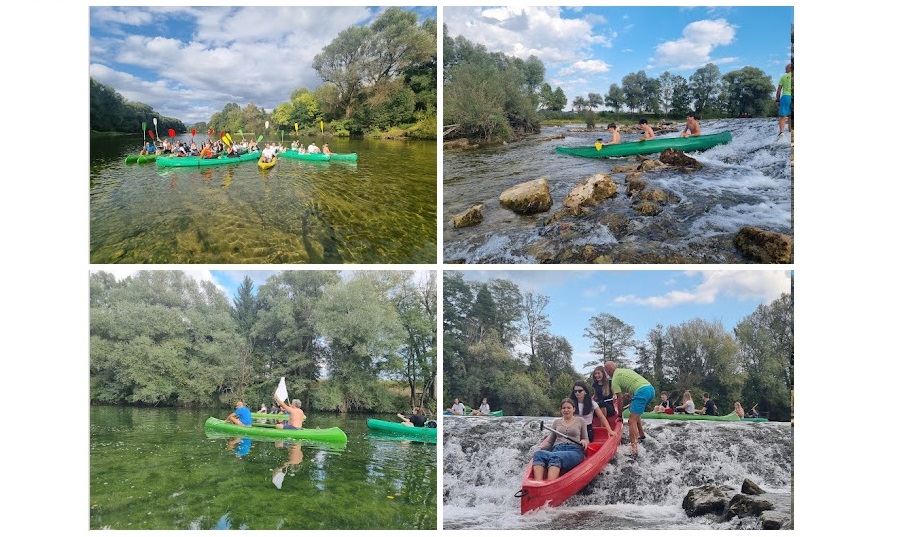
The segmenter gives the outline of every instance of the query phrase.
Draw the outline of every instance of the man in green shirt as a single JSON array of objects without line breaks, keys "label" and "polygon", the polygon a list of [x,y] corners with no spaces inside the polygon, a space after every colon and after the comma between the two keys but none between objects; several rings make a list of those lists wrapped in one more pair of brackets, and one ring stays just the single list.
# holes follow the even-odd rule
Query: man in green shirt
[{"label": "man in green shirt", "polygon": [[617,402],[616,407],[623,411],[622,393],[629,393],[633,399],[630,404],[629,427],[629,434],[633,455],[638,454],[638,440],[645,438],[641,420],[641,415],[655,395],[655,390],[645,378],[631,370],[617,367],[613,361],[607,361],[604,366],[605,372],[611,379],[611,386]]},{"label": "man in green shirt", "polygon": [[[776,98],[779,108],[778,112],[779,120],[779,133],[778,137],[782,136],[788,118],[792,113],[792,75],[793,65],[790,63],[785,66],[785,72],[781,77],[776,92]],[[790,131],[792,131],[792,124],[790,121]]]}]

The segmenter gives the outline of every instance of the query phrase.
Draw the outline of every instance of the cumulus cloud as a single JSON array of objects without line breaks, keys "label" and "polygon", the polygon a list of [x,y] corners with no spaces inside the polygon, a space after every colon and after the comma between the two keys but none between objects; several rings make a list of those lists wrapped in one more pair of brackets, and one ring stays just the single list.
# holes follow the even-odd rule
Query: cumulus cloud
[{"label": "cumulus cloud", "polygon": [[608,72],[612,66],[602,60],[581,60],[561,69],[558,73],[561,76],[567,76],[573,74],[587,73],[592,74],[596,74]]},{"label": "cumulus cloud", "polygon": [[709,63],[723,63],[732,61],[736,58],[713,58],[712,55],[716,47],[732,43],[736,34],[737,26],[730,23],[724,19],[695,21],[684,28],[681,39],[662,43],[656,47],[655,52],[654,63],[664,68],[685,69],[697,68]]},{"label": "cumulus cloud", "polygon": [[710,304],[723,295],[740,301],[753,300],[768,302],[775,300],[783,293],[791,292],[789,272],[784,271],[699,271],[697,272],[687,272],[687,276],[701,276],[701,282],[691,289],[674,290],[660,296],[640,297],[631,294],[615,298],[615,303],[642,305],[658,309],[670,308],[684,304]]}]

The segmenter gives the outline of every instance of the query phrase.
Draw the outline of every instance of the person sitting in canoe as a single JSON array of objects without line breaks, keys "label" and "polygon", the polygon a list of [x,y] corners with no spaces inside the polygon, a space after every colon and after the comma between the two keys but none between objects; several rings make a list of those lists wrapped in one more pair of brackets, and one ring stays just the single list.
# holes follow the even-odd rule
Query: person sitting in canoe
[{"label": "person sitting in canoe", "polygon": [[657,413],[661,413],[674,414],[671,403],[669,400],[669,395],[667,391],[661,391],[661,403],[653,408],[653,412]]},{"label": "person sitting in canoe", "polygon": [[575,467],[584,460],[584,451],[589,443],[585,422],[580,418],[575,416],[576,408],[571,398],[564,398],[561,403],[560,409],[561,417],[554,420],[551,433],[537,446],[537,450],[533,457],[533,479],[539,481],[544,480],[547,472],[547,480],[555,480],[563,473]]},{"label": "person sitting in canoe", "polygon": [[402,421],[403,425],[414,427],[423,427],[426,422],[426,418],[423,413],[420,407],[414,407],[412,415],[409,418],[399,413],[397,415]]},{"label": "person sitting in canoe", "polygon": [[250,426],[252,423],[251,412],[242,401],[237,401],[235,405],[235,411],[226,418],[226,421],[233,424],[245,426]]},{"label": "person sitting in canoe", "polygon": [[446,413],[457,415],[465,415],[465,406],[460,402],[459,398],[455,398],[454,403],[451,407],[447,409]]},{"label": "person sitting in canoe", "polygon": [[486,416],[490,415],[490,407],[488,403],[487,398],[483,398],[482,402],[478,409],[473,409],[470,415],[486,415]]},{"label": "person sitting in canoe", "polygon": [[708,391],[703,394],[703,399],[704,403],[701,409],[696,410],[696,413],[702,415],[716,415],[717,411],[715,403],[711,400]]},{"label": "person sitting in canoe", "polygon": [[319,147],[314,143],[316,142],[311,142],[308,146],[306,152],[309,153],[314,154],[318,154],[322,152]]},{"label": "person sitting in canoe", "polygon": [[747,417],[756,418],[760,417],[760,415],[757,409],[758,404],[756,403],[750,410],[747,416]]},{"label": "person sitting in canoe", "polygon": [[267,163],[272,162],[275,154],[274,150],[271,144],[267,144],[263,150],[261,154],[261,158],[262,162]]},{"label": "person sitting in canoe", "polygon": [[611,139],[612,140],[603,145],[617,144],[621,143],[621,136],[617,128],[615,123],[610,123],[607,127],[608,132],[611,134]]},{"label": "person sitting in canoe", "polygon": [[734,411],[740,418],[744,418],[745,417],[745,413],[743,408],[740,403],[737,401],[735,402],[734,403]]},{"label": "person sitting in canoe", "polygon": [[655,134],[653,130],[649,125],[647,119],[643,118],[639,120],[639,125],[643,132],[643,136],[639,138],[639,141],[651,140],[655,138]]},{"label": "person sitting in canoe", "polygon": [[287,405],[274,394],[274,399],[284,411],[289,414],[288,423],[284,424],[280,423],[276,424],[276,428],[285,429],[299,430],[303,428],[303,422],[305,419],[305,415],[302,409],[300,408],[301,404],[300,400],[296,399],[292,400],[290,405]]},{"label": "person sitting in canoe", "polygon": [[687,112],[686,119],[687,120],[685,130],[681,133],[680,137],[697,136],[701,135],[701,131],[699,122],[697,120],[695,112],[689,111],[691,112]]},{"label": "person sitting in canoe", "polygon": [[266,403],[261,403],[261,405],[260,409],[256,412],[265,414],[268,413],[268,410],[265,404]]},{"label": "person sitting in canoe", "polygon": [[333,153],[329,148],[328,144],[324,144],[322,148],[322,153],[326,155],[332,155]]},{"label": "person sitting in canoe", "polygon": [[215,156],[211,147],[209,144],[204,144],[203,148],[200,153],[200,159],[210,159],[215,157]]},{"label": "person sitting in canoe", "polygon": [[675,413],[695,414],[695,407],[690,390],[686,390],[683,395],[683,404],[675,407],[674,408]]},{"label": "person sitting in canoe", "polygon": [[147,141],[145,145],[142,149],[140,153],[142,155],[148,155],[155,154],[156,152],[156,148],[152,141]]}]

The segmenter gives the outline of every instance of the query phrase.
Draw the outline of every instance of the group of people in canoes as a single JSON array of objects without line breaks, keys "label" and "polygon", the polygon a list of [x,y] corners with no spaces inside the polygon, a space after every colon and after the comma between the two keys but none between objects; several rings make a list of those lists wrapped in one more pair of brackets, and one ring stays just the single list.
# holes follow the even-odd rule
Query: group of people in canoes
[{"label": "group of people in canoes", "polygon": [[[686,125],[679,137],[684,137],[697,136],[701,135],[701,128],[695,112],[691,111],[686,113]],[[616,124],[612,122],[608,124],[606,129],[612,138],[608,141],[604,141],[601,137],[596,140],[596,147],[600,149],[602,145],[620,144],[622,140]],[[656,136],[654,131],[645,118],[639,119],[639,126],[642,132],[641,136],[637,141],[643,141],[655,139]]]},{"label": "group of people in canoes", "polygon": [[[289,405],[281,400],[274,394],[273,398],[276,404],[267,412],[266,404],[262,404],[259,413],[278,414],[288,414],[288,418],[287,423],[277,423],[275,427],[281,429],[290,429],[299,430],[303,428],[303,423],[306,417],[301,407],[301,401],[298,399],[293,399]],[[239,400],[235,404],[235,411],[230,414],[225,420],[226,422],[238,425],[247,426],[251,426],[253,422],[250,409],[246,406],[244,402]]]},{"label": "group of people in canoes", "polygon": [[[634,456],[638,454],[638,444],[646,438],[642,425],[642,415],[655,396],[655,389],[644,377],[632,370],[619,367],[611,360],[593,370],[591,392],[585,381],[575,381],[569,396],[560,402],[560,418],[555,419],[549,433],[537,447],[532,463],[532,476],[534,480],[555,479],[585,460],[584,449],[594,440],[593,416],[597,416],[610,438],[615,434],[608,419],[617,417],[619,409],[624,409],[624,402],[629,399],[629,416],[628,420],[630,444]],[[715,415],[719,412],[708,392],[703,393],[703,406],[696,410],[690,390],[685,390],[682,405],[674,406],[667,391],[662,391],[659,403],[654,406],[653,412],[670,414],[677,413]],[[734,404],[734,412],[741,417],[759,417],[755,407],[747,414],[737,400]]]},{"label": "group of people in canoes", "polygon": [[302,142],[293,141],[291,145],[291,149],[301,154],[321,154],[330,155],[334,154],[329,148],[328,144],[324,143],[322,148],[316,145],[315,141],[313,141],[305,148]]},{"label": "group of people in canoes", "polygon": [[[446,409],[445,414],[454,415],[466,415],[467,413],[466,406],[461,402],[459,398],[455,398],[452,406]],[[478,408],[472,409],[468,414],[474,416],[482,415],[487,416],[491,414],[491,408],[487,398],[483,398],[481,403]]]}]

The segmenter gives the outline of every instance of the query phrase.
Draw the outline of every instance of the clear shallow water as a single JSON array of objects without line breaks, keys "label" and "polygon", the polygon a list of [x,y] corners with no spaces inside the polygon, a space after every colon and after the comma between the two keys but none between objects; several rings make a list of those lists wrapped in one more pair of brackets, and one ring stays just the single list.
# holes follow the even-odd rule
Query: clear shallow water
[{"label": "clear shallow water", "polygon": [[306,427],[341,427],[349,437],[346,446],[256,439],[244,440],[216,434],[208,435],[202,423],[213,413],[221,418],[224,411],[92,407],[90,430],[90,528],[157,530],[184,529],[437,529],[437,475],[436,446],[369,436],[364,417],[309,414]]},{"label": "clear shallow water", "polygon": [[643,420],[647,439],[643,442],[637,462],[629,462],[629,445],[626,433],[614,459],[584,490],[557,507],[540,509],[526,515],[520,515],[520,500],[513,496],[520,488],[526,465],[543,435],[538,422],[552,423],[554,417],[505,417],[501,418],[443,418],[443,530],[554,529],[640,530],[668,529],[760,529],[738,519],[720,524],[710,517],[688,518],[680,505],[689,489],[710,483],[731,485],[738,490],[747,477],[767,491],[788,493],[792,491],[793,447],[792,429],[789,423],[770,423]]},{"label": "clear shallow water", "polygon": [[311,162],[282,159],[270,170],[260,170],[254,161],[206,168],[162,168],[153,163],[125,165],[125,156],[140,151],[141,138],[92,138],[90,187],[91,263],[435,263],[437,258],[437,175],[435,143],[380,140],[329,140],[331,150],[341,153],[358,153],[358,162]]},{"label": "clear shallow water", "polygon": [[[482,263],[537,263],[536,250],[579,251],[587,246],[619,263],[661,262],[661,257],[684,263],[751,263],[732,246],[734,236],[743,226],[756,226],[771,231],[793,235],[791,146],[788,135],[776,141],[776,118],[701,121],[703,134],[730,130],[733,142],[701,152],[687,153],[705,166],[690,174],[672,170],[653,170],[643,175],[649,189],[660,189],[678,196],[679,202],[666,205],[662,213],[652,217],[637,216],[625,194],[624,173],[612,174],[620,193],[583,219],[565,219],[566,225],[543,225],[544,220],[562,208],[561,201],[570,190],[596,173],[610,173],[612,167],[636,163],[636,156],[613,159],[589,159],[555,153],[555,146],[592,145],[600,132],[585,133],[568,131],[581,126],[544,127],[539,138],[564,134],[566,138],[543,141],[525,141],[489,149],[443,153],[443,257],[445,262]],[[498,196],[509,187],[541,177],[548,178],[554,204],[549,212],[523,217],[500,207]],[[472,227],[453,229],[452,218],[477,203],[484,203],[484,222]],[[603,220],[614,215],[627,222],[621,229],[610,229]],[[625,135],[623,141],[631,141],[639,135]]]}]

